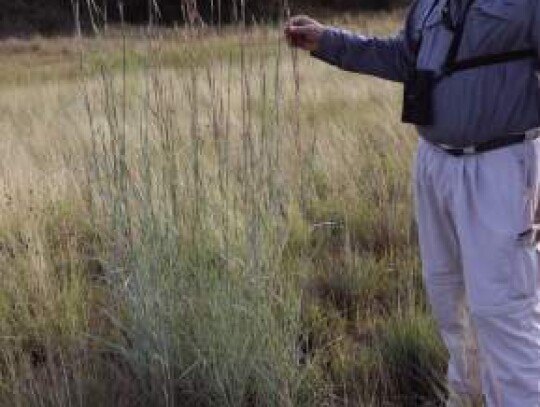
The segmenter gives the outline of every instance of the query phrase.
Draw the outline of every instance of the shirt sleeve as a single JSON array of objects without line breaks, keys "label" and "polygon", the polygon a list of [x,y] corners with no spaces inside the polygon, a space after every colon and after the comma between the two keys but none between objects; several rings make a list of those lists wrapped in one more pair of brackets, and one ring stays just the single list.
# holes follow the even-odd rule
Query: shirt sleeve
[{"label": "shirt sleeve", "polygon": [[387,38],[367,37],[336,28],[327,28],[322,36],[319,49],[311,54],[312,56],[345,70],[374,76],[398,82],[404,82],[409,71],[414,68],[416,59],[413,45],[408,27],[412,25],[411,12],[407,19],[406,27],[393,37]]}]

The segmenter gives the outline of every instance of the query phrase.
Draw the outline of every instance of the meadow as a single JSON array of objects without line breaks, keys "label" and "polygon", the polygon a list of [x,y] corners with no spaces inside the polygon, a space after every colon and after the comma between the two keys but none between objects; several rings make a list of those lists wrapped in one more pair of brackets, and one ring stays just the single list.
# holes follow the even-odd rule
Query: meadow
[{"label": "meadow", "polygon": [[[289,49],[281,37],[279,25],[243,28],[158,30],[117,27],[96,37],[12,40],[0,43],[0,406],[210,406],[224,407],[437,406],[444,395],[445,354],[424,298],[411,197],[410,174],[416,143],[415,130],[400,123],[401,87],[391,83],[343,72]],[[334,22],[365,33],[387,34],[397,30],[400,13],[389,15],[345,16]]]}]

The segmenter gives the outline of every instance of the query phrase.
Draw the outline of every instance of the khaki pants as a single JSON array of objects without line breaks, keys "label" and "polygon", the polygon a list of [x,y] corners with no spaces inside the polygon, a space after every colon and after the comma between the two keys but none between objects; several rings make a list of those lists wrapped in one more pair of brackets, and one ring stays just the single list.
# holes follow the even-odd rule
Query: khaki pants
[{"label": "khaki pants", "polygon": [[538,173],[539,141],[530,141],[477,155],[456,158],[421,140],[418,151],[415,172],[415,199],[424,277],[432,310],[449,353],[448,382],[452,396],[447,406],[467,405],[466,400],[485,399],[488,407],[540,407],[540,292],[538,259],[532,230],[538,201],[539,181]]}]

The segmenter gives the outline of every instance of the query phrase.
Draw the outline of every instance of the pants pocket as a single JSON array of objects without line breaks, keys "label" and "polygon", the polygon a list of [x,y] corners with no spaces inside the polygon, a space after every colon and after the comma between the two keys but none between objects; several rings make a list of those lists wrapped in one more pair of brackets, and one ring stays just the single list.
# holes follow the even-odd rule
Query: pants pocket
[{"label": "pants pocket", "polygon": [[523,230],[516,238],[513,251],[513,256],[515,267],[513,282],[514,293],[519,298],[528,298],[536,294],[538,287],[540,266],[538,254],[537,245],[540,234],[537,225],[539,220],[538,201],[538,158],[536,141],[524,142],[523,149],[522,162],[524,174],[524,181],[527,206],[526,213],[526,226]]},{"label": "pants pocket", "polygon": [[522,237],[515,242],[511,247],[510,259],[511,263],[509,268],[510,274],[510,298],[516,300],[524,300],[535,296],[538,288],[538,272],[539,270],[538,257],[532,235],[527,235],[527,237]]}]

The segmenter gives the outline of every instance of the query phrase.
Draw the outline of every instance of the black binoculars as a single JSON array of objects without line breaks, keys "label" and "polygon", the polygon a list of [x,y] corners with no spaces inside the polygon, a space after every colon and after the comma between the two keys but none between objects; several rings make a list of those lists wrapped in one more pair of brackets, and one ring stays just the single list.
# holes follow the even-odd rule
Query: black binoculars
[{"label": "black binoculars", "polygon": [[434,71],[426,70],[413,70],[406,81],[405,80],[402,119],[403,122],[422,126],[428,126],[433,124],[433,91],[436,83]]}]

